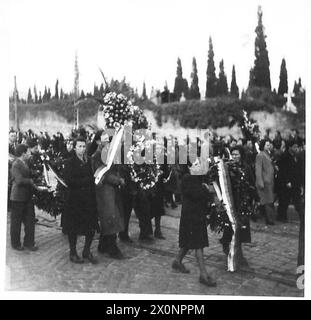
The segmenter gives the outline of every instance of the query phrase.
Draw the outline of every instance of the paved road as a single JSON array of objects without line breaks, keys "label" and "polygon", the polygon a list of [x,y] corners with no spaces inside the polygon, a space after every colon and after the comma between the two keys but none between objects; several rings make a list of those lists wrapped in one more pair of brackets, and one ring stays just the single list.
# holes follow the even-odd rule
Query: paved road
[{"label": "paved road", "polygon": [[[62,233],[59,227],[59,218],[55,221],[39,212],[39,222],[36,226],[36,241],[40,248],[38,252],[17,252],[11,249],[7,240],[7,256],[6,263],[7,267],[6,290],[31,291],[129,293],[160,294],[215,295],[228,295],[285,296],[302,297],[304,292],[296,287],[296,270],[298,243],[298,225],[296,221],[286,224],[266,227],[263,223],[252,223],[252,243],[244,246],[244,251],[252,269],[243,269],[238,272],[232,273],[226,272],[226,261],[218,241],[220,235],[209,232],[210,247],[205,249],[205,259],[207,268],[210,273],[217,281],[217,288],[207,288],[198,282],[198,269],[193,252],[186,256],[185,263],[191,274],[181,274],[171,270],[171,263],[178,250],[178,229],[180,209],[173,210],[167,210],[167,215],[163,217],[162,222],[165,240],[157,240],[152,244],[143,244],[137,240],[139,231],[137,221],[134,214],[131,219],[130,230],[134,243],[129,245],[121,243],[119,245],[122,251],[126,256],[126,260],[114,260],[105,255],[98,255],[99,264],[93,265],[86,263],[82,265],[72,264],[69,260],[69,252],[67,239]],[[98,240],[93,240],[92,251],[96,253]],[[78,249],[82,252],[83,240],[82,236],[78,243]]]}]

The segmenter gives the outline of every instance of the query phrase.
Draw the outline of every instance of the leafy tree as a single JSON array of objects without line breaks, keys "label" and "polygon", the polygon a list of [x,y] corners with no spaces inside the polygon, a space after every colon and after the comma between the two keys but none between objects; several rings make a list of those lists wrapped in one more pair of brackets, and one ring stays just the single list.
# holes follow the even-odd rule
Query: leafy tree
[{"label": "leafy tree", "polygon": [[256,34],[255,43],[255,58],[253,72],[254,82],[254,86],[267,88],[271,90],[270,71],[269,67],[270,65],[267,48],[266,42],[265,38],[266,38],[262,21],[262,17],[263,13],[259,5],[257,14],[258,16],[258,24],[255,30]]},{"label": "leafy tree", "polygon": [[221,60],[219,66],[219,78],[217,82],[217,95],[220,96],[226,95],[228,94],[228,90],[227,77],[224,70],[224,64],[223,60]]},{"label": "leafy tree", "polygon": [[286,65],[285,59],[283,57],[280,69],[280,74],[279,79],[280,79],[279,83],[278,92],[279,95],[283,95],[288,92],[288,81]]},{"label": "leafy tree", "polygon": [[191,78],[192,79],[190,88],[189,93],[189,98],[192,99],[200,99],[200,92],[198,82],[198,74],[197,65],[195,57],[193,57],[192,65],[192,69]]},{"label": "leafy tree", "polygon": [[236,82],[236,76],[235,67],[233,64],[232,72],[231,83],[230,90],[230,94],[233,96],[238,98],[239,96],[239,89]]},{"label": "leafy tree", "polygon": [[208,64],[207,69],[206,91],[205,96],[206,98],[211,97],[215,97],[217,94],[217,80],[215,72],[214,55],[213,46],[211,36],[209,39]]}]

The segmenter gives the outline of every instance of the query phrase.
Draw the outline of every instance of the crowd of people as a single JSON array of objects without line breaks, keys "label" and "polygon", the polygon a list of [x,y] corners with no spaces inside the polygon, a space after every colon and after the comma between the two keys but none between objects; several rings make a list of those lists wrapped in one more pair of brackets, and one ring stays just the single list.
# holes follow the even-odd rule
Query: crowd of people
[{"label": "crowd of people", "polygon": [[[208,210],[205,200],[213,196],[213,187],[206,182],[205,177],[196,174],[199,164],[195,162],[182,165],[177,163],[172,165],[165,164],[161,165],[161,175],[151,191],[142,190],[132,181],[128,164],[113,164],[102,178],[99,184],[94,184],[94,175],[106,165],[102,150],[108,148],[112,138],[107,131],[89,132],[83,129],[71,131],[71,136],[65,139],[61,131],[51,137],[47,132],[36,134],[31,130],[24,132],[9,130],[9,151],[10,157],[9,166],[8,203],[11,214],[11,247],[16,250],[38,250],[35,241],[35,213],[32,198],[33,191],[45,192],[35,184],[32,175],[32,157],[41,150],[53,149],[55,153],[60,153],[66,161],[63,172],[64,180],[67,186],[65,206],[61,221],[63,231],[68,237],[70,251],[69,258],[74,263],[82,263],[86,261],[97,264],[97,260],[90,249],[96,231],[100,233],[98,248],[98,253],[104,253],[115,259],[122,259],[124,256],[118,246],[118,240],[129,243],[134,242],[130,236],[129,221],[133,210],[139,221],[139,241],[152,242],[156,239],[165,239],[161,229],[161,218],[165,213],[165,208],[170,206],[175,209],[180,203],[182,206],[179,233],[179,243],[180,251],[173,262],[172,268],[183,273],[189,272],[181,261],[189,250],[195,250],[200,271],[200,282],[208,286],[215,286],[216,283],[206,271],[203,258],[203,248],[208,246],[207,225],[206,215]],[[286,140],[279,131],[272,139],[269,131],[258,143],[251,139],[213,136],[211,142],[211,155],[223,158],[228,158],[243,168],[250,187],[249,192],[254,211],[251,219],[256,220],[262,215],[267,225],[274,225],[276,220],[282,223],[288,222],[287,210],[290,203],[294,206],[304,227],[304,218],[305,141],[299,135],[298,130],[293,130]],[[240,229],[240,264],[248,265],[242,253],[241,243],[251,241],[249,221],[245,221],[246,228]],[[78,235],[85,235],[85,244],[81,258],[76,249]],[[224,232],[221,242],[225,253],[229,253],[230,236]],[[25,227],[25,237],[22,245],[20,237],[22,222]],[[273,207],[278,203],[277,212]],[[303,257],[300,253],[300,264]],[[151,222],[154,218],[154,228]]]}]

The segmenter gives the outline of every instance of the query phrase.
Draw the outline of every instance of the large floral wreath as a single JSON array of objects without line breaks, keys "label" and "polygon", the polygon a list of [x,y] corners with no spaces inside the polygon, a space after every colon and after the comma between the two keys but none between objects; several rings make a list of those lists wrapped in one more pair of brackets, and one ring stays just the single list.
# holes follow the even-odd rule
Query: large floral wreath
[{"label": "large floral wreath", "polygon": [[[31,159],[30,166],[31,174],[33,178],[35,185],[39,186],[46,187],[46,189],[42,191],[35,190],[33,197],[34,205],[39,209],[43,210],[49,214],[54,217],[63,213],[64,209],[66,194],[66,187],[59,181],[62,181],[62,176],[65,160],[60,153],[54,153],[51,149],[47,152],[43,152],[39,154],[34,154]],[[49,180],[48,175],[48,171],[52,171],[60,179],[56,183],[56,185],[51,186]]]},{"label": "large floral wreath", "polygon": [[[244,166],[229,159],[226,163],[228,168],[233,196],[234,204],[238,219],[242,228],[246,226],[248,222],[248,218],[253,214],[254,210],[251,196],[254,191],[254,187],[250,185]],[[211,230],[220,233],[226,228],[231,228],[231,223],[229,220],[225,206],[222,200],[215,199],[211,199],[208,204],[208,212],[207,219],[210,226]],[[208,183],[215,183],[218,185],[219,176],[218,175],[217,163],[213,159],[211,162],[209,171],[207,175],[207,179]]]},{"label": "large floral wreath", "polygon": [[127,154],[127,158],[130,166],[130,173],[131,179],[140,189],[145,190],[149,190],[153,188],[158,181],[159,177],[161,173],[160,165],[157,164],[152,155],[152,162],[150,163],[137,164],[134,160],[134,155],[137,154],[144,155],[148,152],[153,152],[154,146],[156,143],[156,141],[152,139],[150,140],[144,141],[144,137],[140,137],[142,138],[132,146]]}]

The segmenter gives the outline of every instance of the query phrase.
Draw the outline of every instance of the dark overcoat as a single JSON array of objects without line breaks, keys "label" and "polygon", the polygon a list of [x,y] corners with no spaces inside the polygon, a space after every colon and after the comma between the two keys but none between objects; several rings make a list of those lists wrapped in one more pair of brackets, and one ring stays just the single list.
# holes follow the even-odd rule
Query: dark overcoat
[{"label": "dark overcoat", "polygon": [[65,233],[74,233],[80,235],[86,235],[95,231],[97,227],[97,211],[96,207],[95,184],[90,162],[82,162],[74,153],[73,157],[68,159],[65,164],[64,171],[64,178],[65,182],[68,186],[68,190],[67,194],[62,223],[63,229]]},{"label": "dark overcoat", "polygon": [[[124,210],[120,187],[121,177],[119,171],[120,165],[115,165],[113,164],[110,169],[106,172],[104,176],[96,187],[96,197],[97,209],[100,223],[101,231],[101,235],[108,235],[115,234],[119,232],[124,230]],[[97,169],[104,164],[101,160],[101,148],[95,152],[92,158],[93,166],[93,170],[97,171]]]},{"label": "dark overcoat", "polygon": [[202,184],[204,181],[204,176],[185,174],[182,179],[182,206],[179,230],[179,248],[196,249],[200,249],[208,246],[207,222],[206,217],[208,206],[208,202],[210,195],[208,191]]}]

